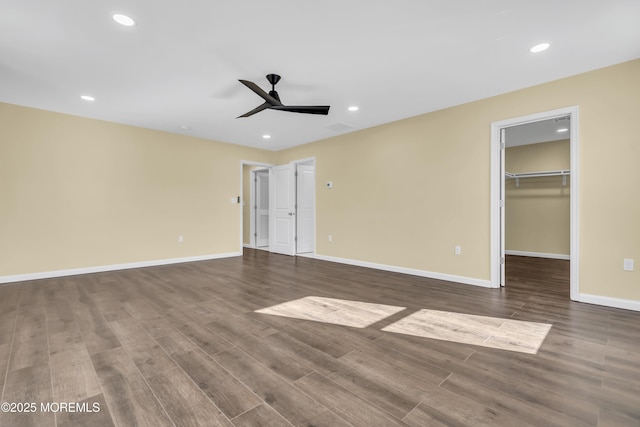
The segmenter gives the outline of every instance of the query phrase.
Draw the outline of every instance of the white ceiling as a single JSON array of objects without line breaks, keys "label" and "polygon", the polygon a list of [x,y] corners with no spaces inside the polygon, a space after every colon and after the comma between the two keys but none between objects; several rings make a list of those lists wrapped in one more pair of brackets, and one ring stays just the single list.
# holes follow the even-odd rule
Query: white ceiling
[{"label": "white ceiling", "polygon": [[[393,1],[375,0],[325,1],[273,0],[220,1],[208,0],[104,0],[0,0],[0,101],[261,148],[279,149],[326,138],[522,88],[640,57],[640,0],[413,0]],[[328,117],[267,110],[249,118],[235,119],[263,101],[236,80],[242,77],[268,89],[265,74],[276,73],[284,77],[276,88],[285,104],[332,105]],[[123,13],[135,18],[137,25],[128,29],[112,21],[112,13]],[[551,42],[551,48],[536,55],[527,50],[538,42]],[[94,103],[80,100],[82,93],[96,97]],[[359,105],[360,111],[348,112],[349,105]],[[261,138],[264,133],[273,135],[269,142]]]},{"label": "white ceiling", "polygon": [[570,139],[570,116],[562,117],[534,122],[506,128],[505,135],[505,139],[506,147],[510,147],[562,140]]}]

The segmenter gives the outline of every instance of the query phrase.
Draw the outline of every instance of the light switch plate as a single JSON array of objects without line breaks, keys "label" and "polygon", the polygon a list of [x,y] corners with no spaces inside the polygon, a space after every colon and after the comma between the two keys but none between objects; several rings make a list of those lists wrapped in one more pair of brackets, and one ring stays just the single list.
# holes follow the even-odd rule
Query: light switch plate
[{"label": "light switch plate", "polygon": [[623,270],[626,271],[634,271],[634,260],[632,259],[624,259],[623,262]]}]

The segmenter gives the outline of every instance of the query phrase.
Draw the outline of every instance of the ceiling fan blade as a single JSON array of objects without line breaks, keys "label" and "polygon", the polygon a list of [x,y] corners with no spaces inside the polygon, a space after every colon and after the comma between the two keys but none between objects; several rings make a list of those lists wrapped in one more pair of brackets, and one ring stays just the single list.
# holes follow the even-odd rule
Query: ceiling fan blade
[{"label": "ceiling fan blade", "polygon": [[259,106],[252,110],[242,115],[237,117],[238,118],[248,117],[259,112],[272,107],[267,101]]},{"label": "ceiling fan blade", "polygon": [[279,106],[270,107],[275,110],[293,112],[311,114],[327,115],[331,106],[287,106],[281,105]]},{"label": "ceiling fan blade", "polygon": [[239,81],[265,100],[268,103],[274,106],[280,106],[283,104],[279,100],[270,95],[254,83],[246,80],[239,79]]}]

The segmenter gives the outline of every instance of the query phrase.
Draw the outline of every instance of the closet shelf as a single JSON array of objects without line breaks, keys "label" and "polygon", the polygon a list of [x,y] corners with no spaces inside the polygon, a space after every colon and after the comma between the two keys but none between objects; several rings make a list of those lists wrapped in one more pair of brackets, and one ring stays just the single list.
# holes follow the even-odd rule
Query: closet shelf
[{"label": "closet shelf", "polygon": [[563,178],[562,182],[564,187],[566,184],[566,177],[571,174],[571,170],[554,170],[550,171],[543,171],[520,173],[515,173],[505,172],[505,179],[516,179],[516,187],[519,187],[519,180],[522,178],[545,177],[550,176],[562,176]]}]

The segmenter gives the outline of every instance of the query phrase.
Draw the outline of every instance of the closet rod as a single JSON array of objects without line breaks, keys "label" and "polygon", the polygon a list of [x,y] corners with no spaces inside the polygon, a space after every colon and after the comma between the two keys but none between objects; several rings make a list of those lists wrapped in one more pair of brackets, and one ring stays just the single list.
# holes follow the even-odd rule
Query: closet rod
[{"label": "closet rod", "polygon": [[552,171],[544,171],[521,173],[515,173],[505,172],[505,177],[508,179],[516,179],[516,187],[519,187],[519,182],[520,178],[544,177],[549,176],[563,176],[563,186],[566,186],[566,176],[571,174],[570,170],[554,170]]}]

